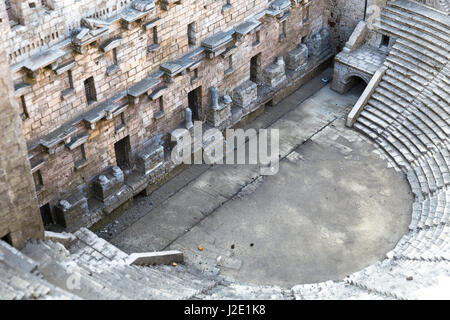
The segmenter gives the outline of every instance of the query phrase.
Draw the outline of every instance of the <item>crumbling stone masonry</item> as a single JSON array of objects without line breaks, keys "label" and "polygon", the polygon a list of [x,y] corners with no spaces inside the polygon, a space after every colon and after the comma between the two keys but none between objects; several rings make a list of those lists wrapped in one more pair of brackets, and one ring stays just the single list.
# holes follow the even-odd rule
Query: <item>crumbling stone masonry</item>
[{"label": "crumbling stone masonry", "polygon": [[[15,100],[13,86],[7,63],[5,48],[0,46],[0,125],[1,129],[0,150],[0,238],[19,248],[23,246],[25,241],[31,238],[43,238],[43,228],[35,196],[33,179],[30,172],[30,165],[27,159],[27,151],[17,104]],[[0,2],[0,40],[3,44],[8,37],[8,20],[4,17],[5,10],[4,3]]]},{"label": "crumbling stone masonry", "polygon": [[7,35],[1,46],[7,53],[17,101],[41,215],[46,228],[72,231],[84,226],[89,227],[111,213],[117,213],[132,203],[133,195],[147,191],[175,166],[169,158],[171,132],[179,127],[190,127],[192,121],[201,120],[205,125],[223,130],[238,123],[271,100],[280,89],[299,84],[333,56],[326,19],[326,0],[221,1],[211,0],[187,1],[151,0],[71,0],[65,1],[1,0],[2,34]]}]

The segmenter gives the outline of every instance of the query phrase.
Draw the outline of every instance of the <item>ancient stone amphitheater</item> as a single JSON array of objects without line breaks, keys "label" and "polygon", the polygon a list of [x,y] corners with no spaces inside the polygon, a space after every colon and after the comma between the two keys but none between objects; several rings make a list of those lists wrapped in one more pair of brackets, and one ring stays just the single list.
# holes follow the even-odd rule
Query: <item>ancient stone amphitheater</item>
[{"label": "ancient stone amphitheater", "polygon": [[415,197],[411,212],[412,218],[409,230],[385,259],[339,281],[299,285],[289,288],[270,286],[257,286],[225,280],[219,276],[202,272],[188,265],[168,266],[142,266],[130,265],[128,255],[85,228],[71,234],[60,235],[60,241],[41,240],[31,241],[20,252],[0,241],[0,298],[5,299],[380,299],[419,299],[448,297],[448,292],[438,291],[450,288],[450,104],[450,63],[450,17],[437,11],[402,1],[390,1],[374,25],[377,31],[396,40],[379,71],[369,84],[347,124],[366,136],[382,151],[389,164],[406,175]]}]

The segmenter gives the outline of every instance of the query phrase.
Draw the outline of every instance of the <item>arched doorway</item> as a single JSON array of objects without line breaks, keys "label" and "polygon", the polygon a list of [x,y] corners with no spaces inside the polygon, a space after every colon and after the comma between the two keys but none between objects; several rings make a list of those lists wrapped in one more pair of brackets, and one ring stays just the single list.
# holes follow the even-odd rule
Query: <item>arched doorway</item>
[{"label": "arched doorway", "polygon": [[368,83],[368,80],[358,75],[349,75],[346,79],[346,93],[350,93],[354,94],[358,96],[361,96],[365,89]]}]

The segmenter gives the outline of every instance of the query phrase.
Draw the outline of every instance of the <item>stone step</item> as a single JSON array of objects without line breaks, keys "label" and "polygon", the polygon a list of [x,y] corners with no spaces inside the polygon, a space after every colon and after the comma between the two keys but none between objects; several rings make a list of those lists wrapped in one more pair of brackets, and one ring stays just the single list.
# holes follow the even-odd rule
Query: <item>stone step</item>
[{"label": "stone step", "polygon": [[429,228],[415,231],[411,231],[401,239],[395,248],[386,255],[390,258],[416,260],[435,261],[450,260],[450,226],[440,225]]},{"label": "stone step", "polygon": [[414,43],[417,45],[425,48],[444,58],[448,56],[448,46],[447,46],[441,42],[427,40],[425,37],[418,36],[410,30],[404,30],[402,26],[389,21],[384,20],[375,26],[383,32],[395,38],[402,38]]},{"label": "stone step", "polygon": [[383,150],[392,158],[399,168],[400,168],[405,172],[411,167],[410,163],[406,160],[405,156],[399,151],[395,145],[393,145],[387,141],[384,137],[380,136],[375,140],[375,141],[380,145]]},{"label": "stone step", "polygon": [[174,299],[187,299],[200,292],[216,284],[220,280],[217,278],[212,278],[202,273],[195,275],[187,273],[183,275],[185,271],[183,264],[175,267],[171,266],[170,268],[162,269],[157,269],[160,267],[136,267],[136,269],[150,281],[149,284],[155,288],[163,290],[170,288],[174,289],[175,292],[171,293]]},{"label": "stone step", "polygon": [[[390,162],[393,167],[406,172],[411,168],[410,164],[406,160],[400,152],[388,142],[386,140],[384,137],[380,136],[375,132],[373,128],[374,124],[369,121],[365,119],[360,117],[354,124],[354,128],[362,133],[371,139],[388,157],[388,162]],[[422,194],[420,191],[420,195]]]},{"label": "stone step", "polygon": [[[430,298],[429,292],[424,292],[422,288],[434,288],[439,281],[448,278],[448,271],[450,267],[450,263],[446,261],[434,262],[402,259],[398,260],[390,259],[386,259],[371,266],[359,272],[354,273],[345,279],[345,282],[376,293],[393,297],[397,299],[423,299]],[[439,298],[444,299],[449,293],[444,291],[435,292],[436,295],[440,294]]]},{"label": "stone step", "polygon": [[438,145],[441,141],[438,135],[437,136],[433,129],[437,129],[433,123],[425,116],[421,113],[417,111],[411,111],[410,113],[408,109],[408,113],[404,115],[405,119],[404,119],[402,124],[408,127],[410,131],[415,133],[419,136],[422,134],[429,139],[430,143],[426,145],[431,148],[431,145]]},{"label": "stone step", "polygon": [[444,101],[450,102],[450,95],[445,91],[449,90],[448,87],[440,87],[442,86],[437,83],[439,82],[432,82],[426,87],[430,90],[437,96],[441,98]]},{"label": "stone step", "polygon": [[382,13],[379,23],[380,28],[392,33],[397,33],[403,38],[413,41],[426,47],[430,49],[444,57],[446,52],[449,52],[450,45],[444,41],[435,36],[431,36],[425,32],[418,32],[412,28],[408,27],[401,23],[385,18]]},{"label": "stone step", "polygon": [[362,123],[359,118],[354,124],[354,128],[356,129],[367,136],[373,140],[375,140],[378,136],[374,131],[370,130],[368,126],[366,125],[364,125],[364,120]]},{"label": "stone step", "polygon": [[409,147],[411,143],[407,141],[406,142],[398,137],[399,136],[394,136],[391,132],[387,131],[384,131],[381,136],[385,138],[389,143],[397,149],[406,160],[410,163],[414,162],[416,158],[412,152],[410,151]]},{"label": "stone step", "polygon": [[393,65],[404,69],[409,70],[409,73],[414,73],[415,75],[425,79],[423,83],[422,82],[422,86],[425,85],[433,79],[433,74],[431,74],[427,71],[422,70],[424,69],[419,68],[408,61],[406,61],[402,59],[401,58],[391,54],[391,55],[387,56],[385,61],[385,65],[392,69]]},{"label": "stone step", "polygon": [[390,110],[384,110],[385,106],[373,99],[370,99],[364,109],[371,113],[376,115],[378,118],[382,119],[390,125],[394,122],[399,115],[398,114],[394,112],[390,112]]},{"label": "stone step", "polygon": [[[450,63],[446,63],[448,64],[442,68],[441,71],[438,76],[439,80],[443,81],[445,83],[442,83],[446,86],[450,85]],[[438,80],[437,78],[436,80]]]},{"label": "stone step", "polygon": [[409,76],[406,76],[395,71],[390,69],[389,68],[386,72],[386,73],[390,78],[394,79],[399,82],[402,86],[402,88],[407,88],[404,90],[406,90],[416,97],[419,93],[423,91],[424,87],[411,79]]},{"label": "stone step", "polygon": [[327,281],[327,282],[299,285],[292,288],[294,295],[297,300],[305,299],[306,300],[342,300],[346,299],[367,300],[383,300],[392,299],[390,297],[369,291],[353,285],[346,283],[343,281]]},{"label": "stone step", "polygon": [[414,72],[409,69],[406,68],[395,63],[393,63],[389,61],[385,61],[385,66],[387,66],[390,71],[394,72],[411,81],[417,86],[423,88],[423,84],[429,82],[429,80],[428,80]]},{"label": "stone step", "polygon": [[448,136],[449,131],[450,133],[450,128],[446,121],[443,120],[439,113],[435,112],[433,107],[432,109],[429,105],[425,104],[418,100],[415,100],[412,104],[408,110],[417,115],[425,115],[427,120],[428,119],[433,122],[429,122],[432,127],[433,131],[438,135],[441,140],[445,140]]},{"label": "stone step", "polygon": [[59,253],[55,254],[52,249],[41,242],[37,242],[32,245],[27,245],[24,249],[27,255],[39,263],[39,270],[47,281],[58,287],[84,299],[90,299],[94,300],[101,299],[123,299],[124,297],[122,293],[113,288],[110,290],[105,291],[105,287],[103,283],[93,277],[91,271],[87,271],[81,267],[74,261],[68,258],[61,261],[57,259],[61,257]]},{"label": "stone step", "polygon": [[414,57],[419,57],[424,56],[431,60],[431,61],[435,61],[435,67],[441,68],[448,62],[446,57],[443,57],[430,50],[425,47],[418,45],[413,42],[407,40],[407,39],[397,38],[394,45],[398,48],[408,48],[409,51],[398,50],[410,55]]},{"label": "stone step", "polygon": [[447,44],[450,44],[450,38],[448,35],[448,30],[443,30],[439,24],[434,24],[430,21],[433,26],[430,25],[423,20],[425,19],[418,19],[418,17],[413,15],[399,15],[397,11],[396,13],[390,11],[388,6],[387,10],[382,10],[381,15],[382,19],[390,20],[400,25],[416,30],[416,32],[424,33],[428,36],[434,38]]},{"label": "stone step", "polygon": [[[416,167],[416,172],[419,171],[423,172],[423,176],[427,180],[422,182],[425,184],[428,189],[427,193],[432,193],[436,192],[437,188],[437,185],[436,180],[430,167],[427,161],[422,159],[419,159],[419,166]],[[419,181],[421,181],[421,177],[419,177]]]},{"label": "stone step", "polygon": [[399,93],[397,93],[406,99],[407,98],[409,102],[412,102],[415,98],[415,97],[421,92],[414,88],[413,88],[406,84],[396,78],[393,77],[387,73],[383,78],[384,81],[388,82],[391,86],[396,87],[399,91]]},{"label": "stone step", "polygon": [[[417,97],[417,101],[419,101],[425,105],[437,115],[446,123],[446,128],[450,123],[450,113],[448,112],[437,103],[435,102],[437,101],[432,98],[433,95],[426,90],[425,88],[424,92]],[[446,133],[447,133],[447,129],[443,128]]]},{"label": "stone step", "polygon": [[414,161],[423,154],[419,149],[421,147],[417,147],[415,143],[416,140],[412,140],[406,135],[405,135],[403,131],[399,130],[396,127],[390,126],[387,131],[394,137],[400,140],[400,141],[408,150],[408,151],[412,156],[413,157],[411,161],[412,162]]},{"label": "stone step", "polygon": [[424,157],[428,164],[433,174],[434,178],[435,179],[437,188],[440,189],[444,187],[445,185],[443,177],[441,170],[441,168],[438,164],[433,156],[426,156]]},{"label": "stone step", "polygon": [[372,121],[363,116],[361,116],[358,118],[358,122],[363,125],[369,129],[374,133],[372,134],[368,134],[368,136],[373,138],[375,136],[376,139],[384,130],[385,129],[376,124]]},{"label": "stone step", "polygon": [[381,133],[391,124],[387,120],[380,117],[375,113],[370,110],[370,106],[369,108],[364,108],[362,112],[361,111],[360,116],[365,118],[375,124],[382,129],[379,133]]},{"label": "stone step", "polygon": [[38,265],[31,259],[25,255],[20,251],[5,242],[0,240],[0,261],[3,261],[3,263],[8,265],[12,268],[24,273],[32,273],[37,270]]},{"label": "stone step", "polygon": [[[437,76],[431,83],[431,91],[432,93],[441,104],[445,101],[446,102],[447,110],[445,110],[447,113],[450,112],[450,108],[448,106],[448,102],[450,98],[450,85],[444,81],[443,82],[444,77],[440,77],[440,75]],[[436,92],[434,89],[435,86],[438,90]]]},{"label": "stone step", "polygon": [[[415,230],[418,228],[418,224],[426,213],[422,211],[422,208],[423,200],[420,200],[416,199],[412,206],[412,218],[409,226],[409,230]],[[409,180],[411,185],[411,182],[409,175],[408,177],[408,182]],[[419,188],[420,190],[420,186],[419,184]],[[416,182],[413,183],[416,184]],[[418,185],[418,180],[417,183]]]},{"label": "stone step", "polygon": [[423,130],[427,129],[425,125],[423,123],[419,122],[420,123],[415,123],[416,118],[413,118],[412,122],[410,119],[404,118],[403,119],[400,124],[404,127],[420,140],[428,149],[434,146],[433,142]]},{"label": "stone step", "polygon": [[75,237],[80,241],[93,249],[99,253],[107,259],[112,260],[119,260],[128,258],[128,254],[127,254],[105,240],[97,236],[97,235],[86,228],[82,228],[74,233]]},{"label": "stone step", "polygon": [[397,122],[393,123],[392,127],[396,129],[396,130],[400,132],[408,138],[418,151],[422,154],[427,153],[428,149],[427,145],[417,136],[401,123],[403,123],[403,121],[399,122]]},{"label": "stone step", "polygon": [[392,103],[392,100],[387,96],[382,93],[386,93],[383,88],[377,87],[375,91],[372,95],[370,100],[369,100],[372,104],[372,102],[376,102],[380,105],[382,105],[389,109],[393,113],[399,114],[395,118],[399,118],[405,110],[404,107],[396,103]]},{"label": "stone step", "polygon": [[[393,55],[403,56],[404,60],[408,59],[413,62],[415,58],[432,70],[441,71],[443,66],[440,62],[422,53],[419,53],[406,46],[402,44],[397,41],[393,46],[389,54],[396,53]],[[423,77],[410,79],[416,81],[420,85],[424,83]],[[403,72],[400,74],[406,75],[407,73]],[[408,72],[410,70],[404,69]],[[413,75],[413,73],[409,73]]]},{"label": "stone step", "polygon": [[[422,193],[422,195],[427,196],[431,194],[430,186],[425,173],[422,167],[423,166],[414,166],[413,169],[417,178],[419,182]],[[435,185],[434,188],[435,190]]]},{"label": "stone step", "polygon": [[448,26],[450,23],[448,17],[431,9],[425,7],[418,4],[412,3],[409,1],[389,1],[388,5],[384,9],[393,12],[397,12],[400,14],[406,15],[407,18],[414,17],[423,23],[434,27],[443,32],[448,32]]},{"label": "stone step", "polygon": [[204,294],[200,294],[195,297],[196,299],[205,300],[236,300],[240,299],[249,300],[279,300],[292,299],[292,294],[290,291],[284,290],[277,286],[264,286],[248,285],[236,283],[224,283],[216,286]]},{"label": "stone step", "polygon": [[15,300],[32,299],[38,299],[50,293],[50,288],[42,285],[39,282],[35,281],[19,271],[12,268],[6,264],[0,263],[0,293],[3,295],[0,295],[1,299]]},{"label": "stone step", "polygon": [[[429,109],[425,107],[425,108],[416,107],[416,103],[414,103],[407,109],[410,114],[411,115],[405,116],[409,119],[414,116],[420,119],[427,125],[432,136],[434,136],[434,140],[432,139],[435,145],[438,145],[441,141],[445,140],[447,136],[445,132],[440,126],[446,124]],[[429,137],[431,135],[427,132],[426,132]]]},{"label": "stone step", "polygon": [[406,93],[398,89],[398,87],[392,85],[390,82],[386,81],[381,81],[378,86],[378,87],[390,92],[391,95],[388,97],[392,99],[391,100],[395,101],[406,109],[408,108],[413,97]]},{"label": "stone step", "polygon": [[450,184],[450,169],[445,160],[441,152],[440,148],[436,149],[431,155],[435,160],[437,164],[438,165],[443,178],[443,182],[446,186]]}]

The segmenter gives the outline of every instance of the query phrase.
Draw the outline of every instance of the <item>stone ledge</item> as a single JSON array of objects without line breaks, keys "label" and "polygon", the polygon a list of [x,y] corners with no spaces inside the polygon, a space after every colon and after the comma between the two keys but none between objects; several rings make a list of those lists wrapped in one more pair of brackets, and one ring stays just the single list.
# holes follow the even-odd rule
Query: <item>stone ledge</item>
[{"label": "stone ledge", "polygon": [[354,106],[349,114],[346,122],[346,126],[352,127],[361,112],[373,93],[387,70],[384,66],[377,70],[364,91]]},{"label": "stone ledge", "polygon": [[146,266],[149,265],[159,265],[163,264],[166,265],[174,263],[184,263],[184,254],[180,251],[173,250],[171,251],[154,252],[142,253],[134,253],[130,254],[126,261],[127,264],[132,265]]}]

